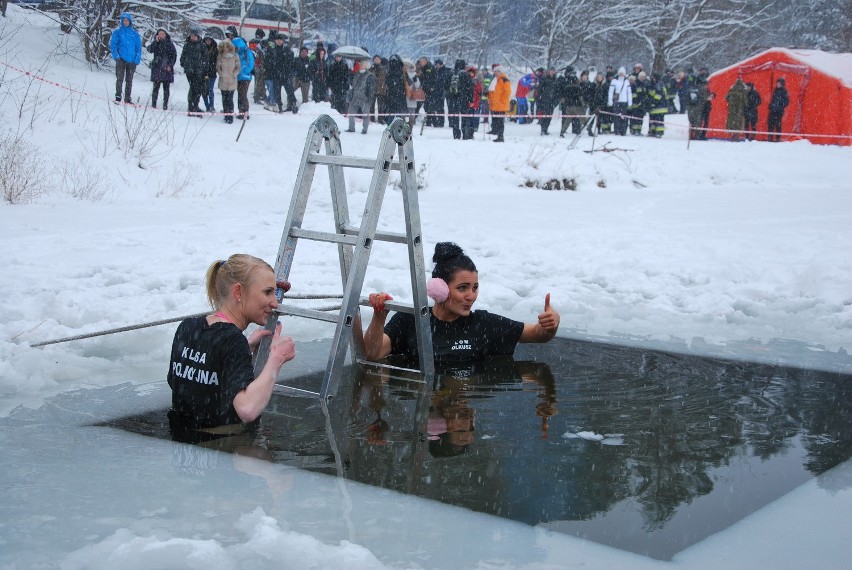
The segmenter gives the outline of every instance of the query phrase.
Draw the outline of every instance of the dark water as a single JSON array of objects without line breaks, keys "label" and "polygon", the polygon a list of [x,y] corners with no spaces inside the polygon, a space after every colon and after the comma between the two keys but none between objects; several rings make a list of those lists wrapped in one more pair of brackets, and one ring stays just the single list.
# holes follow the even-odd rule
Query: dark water
[{"label": "dark water", "polygon": [[[256,455],[271,461],[338,476],[548,528],[663,560],[733,523],[852,456],[852,375],[701,358],[584,342],[557,339],[546,345],[520,345],[514,359],[499,359],[467,368],[443,370],[433,385],[425,385],[412,376],[383,369],[350,367],[330,405],[292,394],[276,393],[255,436],[214,437],[203,446]],[[163,438],[170,438],[164,410],[113,421],[107,425]],[[287,382],[289,386],[317,389],[323,375],[311,374]]]}]

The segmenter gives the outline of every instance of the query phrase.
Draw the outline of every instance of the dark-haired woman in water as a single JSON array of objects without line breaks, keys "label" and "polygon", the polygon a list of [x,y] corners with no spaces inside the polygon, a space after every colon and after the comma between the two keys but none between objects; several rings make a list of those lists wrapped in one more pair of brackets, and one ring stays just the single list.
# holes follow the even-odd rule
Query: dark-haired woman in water
[{"label": "dark-haired woman in water", "polygon": [[[560,314],[550,306],[550,293],[545,296],[544,310],[535,323],[525,323],[480,310],[472,311],[479,289],[478,272],[473,262],[458,245],[448,242],[436,244],[433,260],[435,264],[427,289],[429,296],[435,300],[431,313],[431,326],[434,357],[437,362],[452,362],[469,361],[491,355],[512,355],[518,342],[526,343],[547,342],[555,336],[560,322]],[[388,312],[384,307],[385,301],[393,298],[386,293],[372,293],[369,298],[374,310],[373,317],[364,334],[365,352],[368,359],[377,360],[392,354],[417,358],[417,349],[415,319],[411,314],[397,313],[385,324]]]}]

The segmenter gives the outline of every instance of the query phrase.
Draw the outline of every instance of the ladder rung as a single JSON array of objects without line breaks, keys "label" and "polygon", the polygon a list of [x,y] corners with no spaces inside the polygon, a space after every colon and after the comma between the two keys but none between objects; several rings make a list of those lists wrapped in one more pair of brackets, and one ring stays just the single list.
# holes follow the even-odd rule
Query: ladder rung
[{"label": "ladder rung", "polygon": [[[309,163],[317,164],[334,165],[348,167],[370,169],[374,169],[379,161],[374,159],[362,158],[338,155],[311,154],[308,159]],[[399,162],[387,161],[387,169],[392,170],[400,170]]]},{"label": "ladder rung", "polygon": [[[408,243],[408,238],[406,234],[391,232],[380,232],[376,231],[374,235],[374,240],[398,243],[402,243],[403,244]],[[343,233],[347,235],[353,235],[357,236],[360,230],[361,229],[353,226],[347,226],[342,229]]]},{"label": "ladder rung", "polygon": [[304,389],[277,383],[273,385],[273,393],[276,393],[284,395],[306,395],[312,397],[320,397],[320,393],[315,391]]},{"label": "ladder rung", "polygon": [[[385,301],[384,306],[387,310],[396,312],[400,312],[414,315],[415,311],[412,305],[407,304],[403,304],[392,301]],[[371,305],[368,298],[362,298],[359,302],[360,306],[370,307]]]},{"label": "ladder rung", "polygon": [[388,378],[402,381],[424,383],[420,370],[406,367],[397,366],[381,362],[367,360],[365,359],[359,359],[357,364],[361,365],[377,367],[390,370],[396,370],[416,374],[421,377],[413,378],[397,375],[388,374]]},{"label": "ladder rung", "polygon": [[333,323],[337,323],[339,319],[339,313],[335,312],[326,312],[313,309],[309,309],[287,305],[279,305],[275,312],[282,315],[288,315],[302,317],[316,320],[320,320]]},{"label": "ladder rung", "polygon": [[357,235],[353,236],[342,234],[328,232],[324,232],[299,228],[292,228],[289,233],[291,237],[294,237],[316,241],[347,244],[353,246],[357,244]]}]

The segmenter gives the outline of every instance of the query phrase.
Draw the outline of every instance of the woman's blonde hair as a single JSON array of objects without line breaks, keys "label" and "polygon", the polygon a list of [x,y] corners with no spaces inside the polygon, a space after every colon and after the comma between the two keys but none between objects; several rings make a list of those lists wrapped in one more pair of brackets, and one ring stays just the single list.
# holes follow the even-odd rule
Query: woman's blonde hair
[{"label": "woman's blonde hair", "polygon": [[213,309],[218,309],[227,298],[234,284],[240,283],[246,287],[250,287],[258,268],[266,268],[273,272],[272,267],[262,259],[246,254],[234,254],[226,260],[218,260],[212,263],[206,274],[206,289],[208,300]]}]

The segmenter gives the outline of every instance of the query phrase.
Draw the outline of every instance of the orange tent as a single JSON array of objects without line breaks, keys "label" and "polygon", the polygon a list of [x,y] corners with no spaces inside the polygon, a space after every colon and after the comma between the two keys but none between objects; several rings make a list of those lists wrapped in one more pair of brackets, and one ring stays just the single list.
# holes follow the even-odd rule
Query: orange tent
[{"label": "orange tent", "polygon": [[[727,110],[725,96],[738,77],[753,84],[763,100],[758,112],[757,132],[767,131],[768,107],[777,79],[784,77],[790,100],[782,121],[782,140],[806,139],[818,144],[852,145],[852,54],[837,54],[814,50],[773,48],[710,75],[708,89],[716,94],[709,122],[709,129],[725,129]],[[730,134],[710,131],[707,137],[728,138]],[[758,140],[766,140],[766,135],[758,135]]]}]

